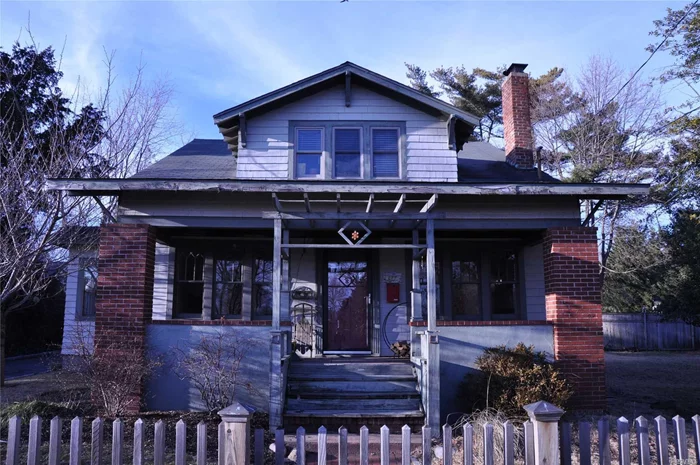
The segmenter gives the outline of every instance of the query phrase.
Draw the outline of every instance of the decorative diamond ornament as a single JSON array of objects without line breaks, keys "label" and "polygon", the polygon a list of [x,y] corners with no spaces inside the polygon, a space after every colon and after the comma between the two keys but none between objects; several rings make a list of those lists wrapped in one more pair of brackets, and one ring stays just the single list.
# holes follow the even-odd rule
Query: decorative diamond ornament
[{"label": "decorative diamond ornament", "polygon": [[[350,245],[354,246],[360,244],[370,236],[371,231],[363,222],[357,221],[348,221],[339,231],[338,229],[338,234]],[[345,234],[346,229],[351,230],[350,237]]]}]

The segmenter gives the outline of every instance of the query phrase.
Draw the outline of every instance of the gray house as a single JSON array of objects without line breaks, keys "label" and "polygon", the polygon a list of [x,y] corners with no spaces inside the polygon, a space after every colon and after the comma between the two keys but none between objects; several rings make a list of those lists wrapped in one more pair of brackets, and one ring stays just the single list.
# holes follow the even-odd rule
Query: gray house
[{"label": "gray house", "polygon": [[[535,168],[526,65],[512,64],[503,85],[505,152],[486,143],[468,141],[479,118],[349,62],[213,115],[222,138],[214,140],[196,139],[129,179],[51,180],[50,187],[70,195],[119,196],[118,221],[101,229],[93,336],[111,343],[99,347],[121,355],[169,354],[176,348],[218,335],[251,342],[243,366],[253,389],[240,392],[240,400],[270,413],[270,425],[345,422],[360,418],[366,423],[411,422],[436,426],[466,400],[457,398],[457,387],[485,347],[523,342],[551,355],[575,386],[574,408],[604,408],[604,360],[596,231],[581,216],[580,202],[647,194],[648,185],[564,184]],[[137,394],[148,409],[195,409],[203,407],[195,389],[165,369]],[[76,295],[66,318],[74,317],[80,306]]]}]

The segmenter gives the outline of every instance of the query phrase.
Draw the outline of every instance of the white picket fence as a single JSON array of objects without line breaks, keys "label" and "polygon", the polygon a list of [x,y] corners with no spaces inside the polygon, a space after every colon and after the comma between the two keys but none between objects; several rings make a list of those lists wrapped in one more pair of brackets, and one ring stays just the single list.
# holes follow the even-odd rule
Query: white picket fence
[{"label": "white picket fence", "polygon": [[[623,416],[616,421],[616,436],[613,441],[609,420],[604,418],[597,422],[597,465],[612,465],[611,443],[616,445],[619,465],[631,465],[631,433],[636,435],[636,462],[640,465],[700,465],[700,414],[692,418],[692,432],[687,434],[685,419],[679,416],[672,418],[672,436],[667,432],[667,420],[661,416],[654,418],[651,429],[648,419],[641,417],[636,418],[632,429],[629,421]],[[499,425],[484,424],[478,461],[486,465],[495,465],[494,428],[502,428],[503,433],[498,465],[515,465],[517,456],[524,465],[572,464],[572,424],[549,418],[543,419],[532,418],[522,424],[523,441],[515,440],[515,425],[509,421]],[[193,456],[186,451],[188,428],[181,419],[175,429],[174,465],[214,463],[208,459],[207,428],[216,426],[218,439],[217,465],[246,465],[250,463],[251,437],[230,439],[231,432],[246,435],[250,427],[244,422],[244,429],[235,429],[226,421],[211,426],[201,422],[195,426],[196,452]],[[42,457],[42,419],[36,416],[29,421],[28,440],[21,444],[22,423],[19,417],[9,419],[6,458],[6,465],[20,465],[20,454],[26,454],[26,465],[60,465],[64,446],[61,442],[62,419],[55,417],[50,422],[48,457]],[[108,455],[112,465],[124,465],[124,423],[118,419],[112,423],[111,451],[105,450],[104,419],[98,418],[92,421],[89,461],[90,465],[104,465]],[[442,465],[452,465],[458,452],[460,464],[473,465],[477,459],[474,427],[468,422],[456,431],[449,424],[442,427]],[[401,428],[400,456],[397,450],[400,445],[390,442],[390,429],[385,426],[380,429],[379,464],[384,465],[392,464],[411,465],[413,448],[411,442],[413,431],[407,426]],[[70,422],[69,465],[83,465],[85,456],[83,449],[84,420],[78,416]],[[578,464],[593,465],[592,423],[582,422],[578,424]],[[146,434],[143,421],[139,419],[133,424],[132,465],[145,465],[144,445]],[[166,465],[165,426],[162,420],[154,424],[152,464]],[[317,430],[314,460],[318,465],[327,465],[329,438],[327,429],[322,427]],[[341,427],[337,435],[337,456],[332,458],[340,465],[358,462],[348,458],[348,429]],[[370,432],[364,425],[359,433],[359,464],[377,463],[376,457],[370,457]],[[421,431],[421,465],[434,464],[431,429],[424,426]],[[252,460],[255,465],[263,465],[265,454],[264,429],[255,429]],[[284,465],[286,459],[285,434],[283,429],[277,429],[274,436],[275,450],[274,465]],[[307,432],[301,426],[296,433],[297,465],[307,465]],[[688,436],[693,442],[694,460],[690,461]],[[243,450],[230,450],[234,444],[244,444]],[[673,454],[669,454],[669,439],[673,440]]]}]

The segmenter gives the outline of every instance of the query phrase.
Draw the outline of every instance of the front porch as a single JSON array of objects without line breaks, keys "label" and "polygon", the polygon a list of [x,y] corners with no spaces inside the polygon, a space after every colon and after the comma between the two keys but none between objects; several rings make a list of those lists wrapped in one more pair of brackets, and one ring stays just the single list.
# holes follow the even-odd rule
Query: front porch
[{"label": "front porch", "polygon": [[[247,400],[270,413],[272,427],[282,425],[285,408],[294,410],[287,400],[290,358],[313,359],[330,355],[394,356],[391,345],[402,340],[411,345],[407,362],[412,368],[426,423],[437,426],[452,407],[456,378],[469,370],[478,347],[527,342],[551,354],[574,373],[581,368],[602,372],[602,338],[598,349],[599,294],[593,273],[598,273],[595,231],[579,226],[575,199],[511,198],[508,202],[451,196],[383,192],[367,194],[338,192],[313,194],[249,193],[181,197],[177,215],[130,197],[122,198],[119,223],[103,228],[100,255],[100,290],[119,289],[120,283],[109,279],[110,269],[119,270],[132,247],[153,279],[138,283],[153,302],[143,301],[143,350],[156,348],[163,354],[173,342],[206,336],[215,330],[246,334],[261,343],[250,363],[249,372],[264,394]],[[149,402],[150,408],[165,408],[177,380],[166,374],[149,385],[148,390],[158,400]],[[118,308],[113,292],[99,292],[98,324],[108,305]],[[187,399],[186,408],[197,408],[190,391],[184,386],[179,389]],[[598,403],[598,392],[585,392],[584,402]],[[567,321],[573,308],[578,308],[575,326]],[[587,336],[592,351],[577,344]],[[109,318],[96,330],[111,325]],[[573,338],[564,337],[569,327]]]}]

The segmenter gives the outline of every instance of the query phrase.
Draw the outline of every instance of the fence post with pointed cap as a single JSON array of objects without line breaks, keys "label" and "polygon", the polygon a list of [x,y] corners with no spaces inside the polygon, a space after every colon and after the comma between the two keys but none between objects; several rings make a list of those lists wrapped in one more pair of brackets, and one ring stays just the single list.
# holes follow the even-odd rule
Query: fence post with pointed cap
[{"label": "fence post with pointed cap", "polygon": [[224,448],[225,463],[220,465],[249,465],[250,459],[250,419],[252,412],[237,402],[218,412],[224,424],[225,435]]},{"label": "fence post with pointed cap", "polygon": [[557,465],[559,462],[559,439],[558,422],[564,413],[563,410],[545,401],[540,401],[523,406],[534,426],[534,441],[535,463],[538,465]]}]

